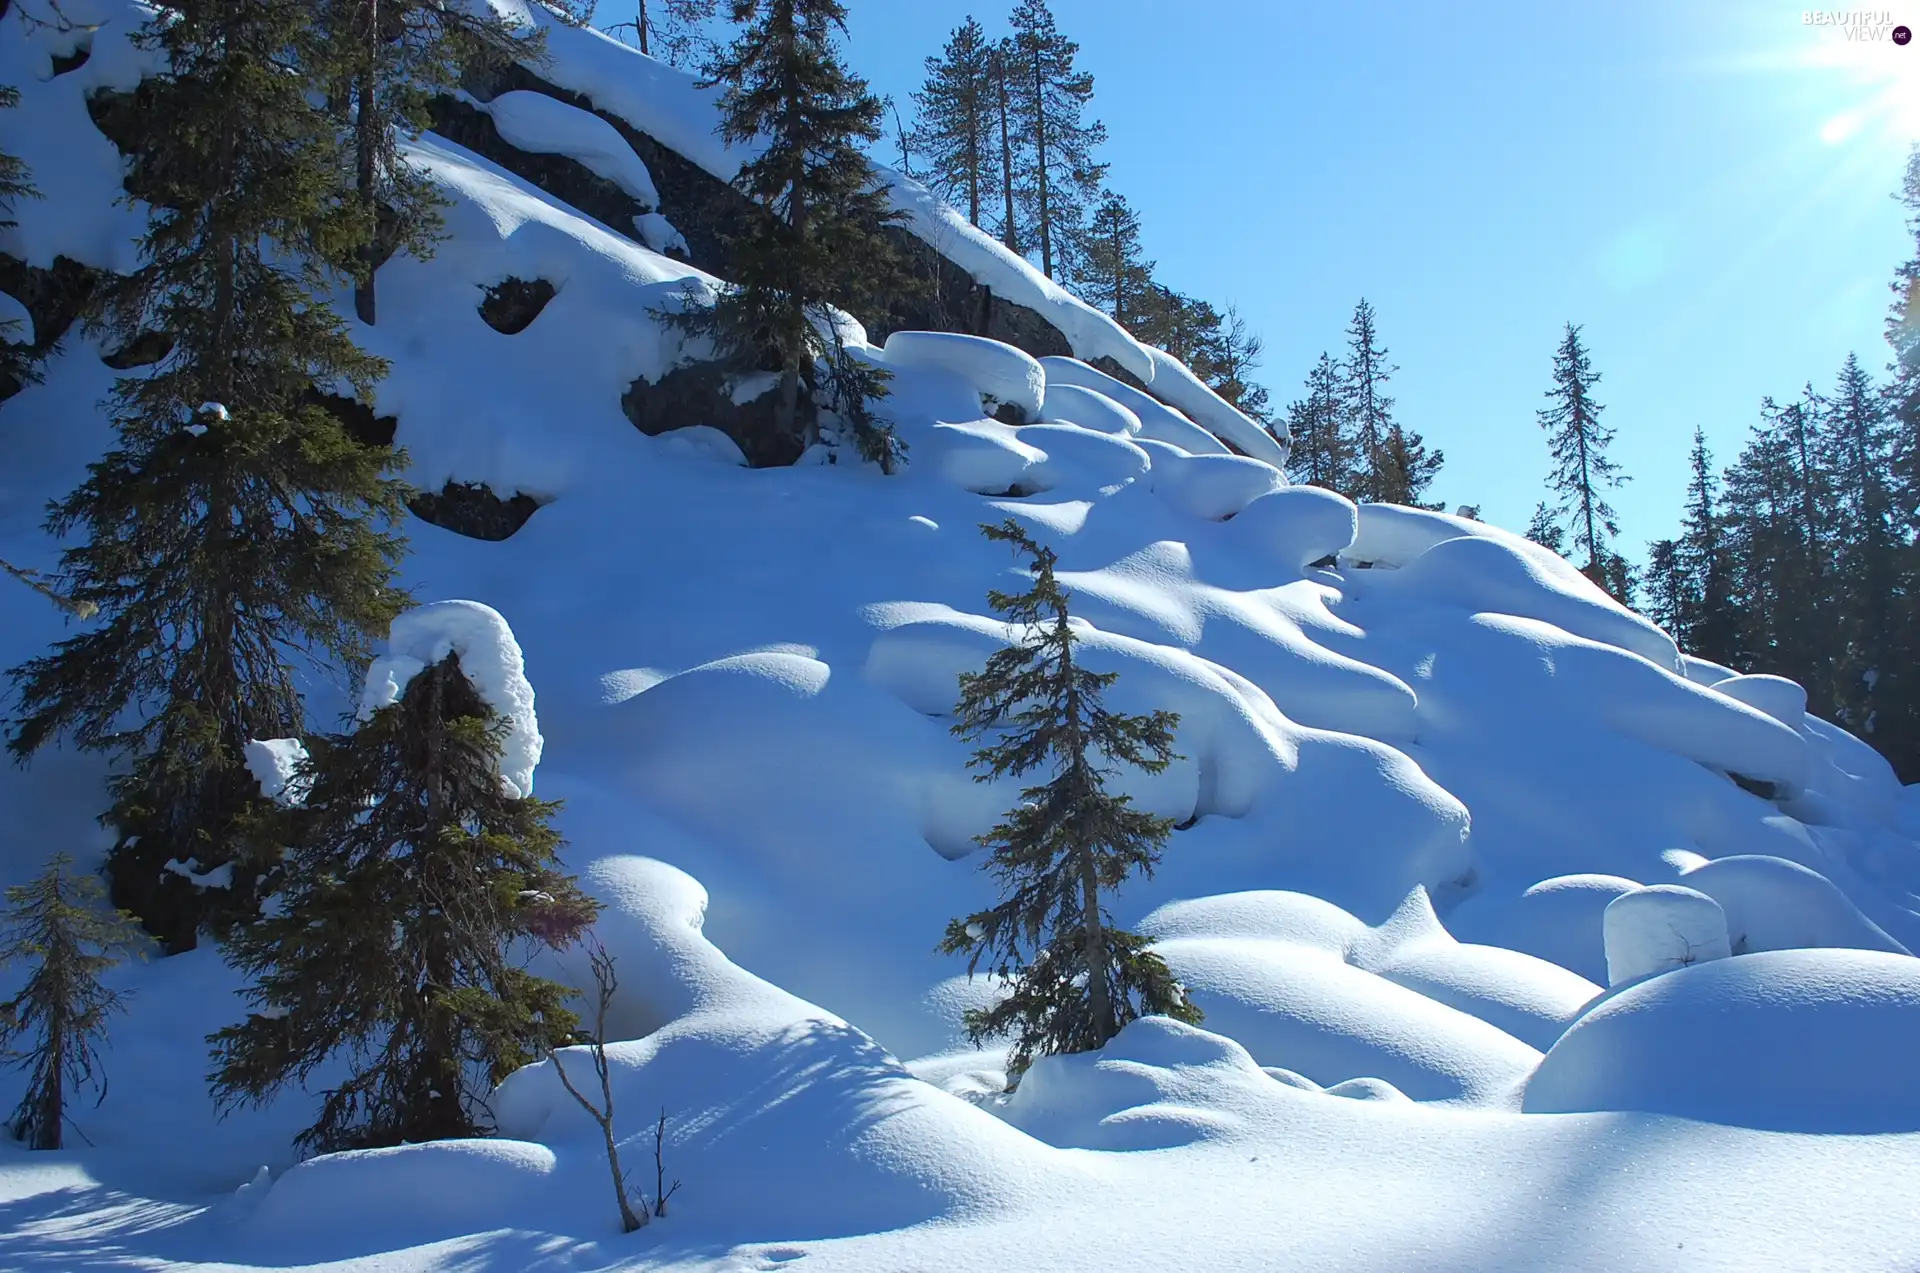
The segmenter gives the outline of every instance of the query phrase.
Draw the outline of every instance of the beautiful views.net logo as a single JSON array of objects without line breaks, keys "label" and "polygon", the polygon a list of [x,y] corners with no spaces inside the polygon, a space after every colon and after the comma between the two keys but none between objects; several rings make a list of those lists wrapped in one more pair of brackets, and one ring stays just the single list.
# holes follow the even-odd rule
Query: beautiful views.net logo
[{"label": "beautiful views.net logo", "polygon": [[1802,11],[1802,25],[1839,27],[1846,39],[1861,41],[1889,40],[1905,46],[1910,40],[1912,34],[1909,27],[1897,23],[1891,10],[1846,10],[1842,11]]}]

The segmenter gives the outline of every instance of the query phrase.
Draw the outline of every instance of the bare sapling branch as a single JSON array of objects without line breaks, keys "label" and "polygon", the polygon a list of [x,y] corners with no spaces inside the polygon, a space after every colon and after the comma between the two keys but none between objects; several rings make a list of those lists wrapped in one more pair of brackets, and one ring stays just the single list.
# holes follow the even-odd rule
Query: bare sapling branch
[{"label": "bare sapling branch", "polygon": [[[633,1232],[649,1223],[651,1216],[643,1198],[640,1210],[636,1214],[619,1160],[614,1124],[614,1105],[605,1046],[607,1016],[617,985],[613,959],[596,936],[589,933],[585,939],[596,994],[593,1032],[589,1047],[600,1086],[601,1102],[597,1104],[575,1086],[565,1070],[557,1050],[549,1042],[547,1055],[567,1092],[595,1120],[602,1132],[624,1232]],[[663,1198],[657,1214],[665,1215]],[[657,1166],[660,1149],[656,1144]]]}]

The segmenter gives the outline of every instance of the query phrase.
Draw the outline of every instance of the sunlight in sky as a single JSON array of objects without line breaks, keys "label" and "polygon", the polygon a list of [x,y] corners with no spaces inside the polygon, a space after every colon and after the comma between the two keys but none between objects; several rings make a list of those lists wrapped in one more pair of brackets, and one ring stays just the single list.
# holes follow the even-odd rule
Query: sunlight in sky
[{"label": "sunlight in sky", "polygon": [[1795,34],[1802,37],[1795,61],[1799,67],[1822,76],[1839,106],[1820,124],[1820,139],[1830,145],[1839,145],[1862,135],[1873,142],[1891,142],[1902,147],[1920,139],[1920,44],[1896,44],[1885,29],[1855,25],[1805,28]]}]

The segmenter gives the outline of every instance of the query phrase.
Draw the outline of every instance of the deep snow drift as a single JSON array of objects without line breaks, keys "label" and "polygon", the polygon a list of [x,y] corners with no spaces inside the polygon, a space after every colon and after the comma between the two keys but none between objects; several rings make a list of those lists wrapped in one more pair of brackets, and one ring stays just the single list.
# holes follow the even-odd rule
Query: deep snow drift
[{"label": "deep snow drift", "polygon": [[[288,1137],[311,1117],[309,1095],[215,1120],[204,1091],[205,1034],[238,1018],[237,978],[210,949],[117,972],[135,997],[113,1033],[108,1099],[75,1115],[94,1148],[49,1155],[0,1148],[0,1265],[34,1270],[182,1266],[525,1270],[614,1266],[1101,1269],[1910,1268],[1920,1261],[1910,1198],[1920,1147],[1909,1069],[1919,1033],[1920,802],[1864,744],[1804,713],[1790,686],[1697,662],[1547,551],[1485,524],[1290,487],[1225,403],[900,180],[918,234],[1060,328],[1082,360],[1108,355],[1165,401],[1087,367],[964,336],[902,333],[862,352],[896,373],[885,411],[911,450],[894,478],[822,449],[794,469],[751,470],[708,420],[650,439],[627,422],[620,396],[682,355],[651,314],[700,272],[661,253],[670,225],[603,226],[449,141],[424,136],[406,151],[447,193],[449,238],[432,258],[385,267],[380,325],[355,334],[394,365],[379,394],[422,488],[471,481],[545,502],[511,539],[481,543],[415,521],[406,579],[421,599],[367,679],[369,705],[452,648],[516,723],[504,778],[564,804],[568,861],[607,907],[600,929],[621,973],[611,1047],[626,1155],[650,1188],[654,1119],[665,1110],[672,1217],[619,1237],[597,1134],[542,1065],[512,1075],[493,1100],[501,1138],[293,1162]],[[1059,553],[1090,666],[1119,672],[1113,706],[1177,710],[1179,763],[1121,783],[1143,806],[1180,822],[1159,874],[1120,893],[1115,917],[1149,934],[1208,1016],[1200,1029],[1143,1020],[1098,1055],[1043,1060],[1005,1100],[1002,1056],[965,1047],[958,1015],[994,992],[933,951],[945,922],[991,899],[972,844],[1016,793],[973,782],[948,720],[957,680],[1007,637],[984,595],[1018,578],[977,524],[1014,515]],[[67,0],[92,56],[54,76],[78,35],[0,26],[0,81],[22,85],[22,109],[0,115],[0,145],[26,155],[44,192],[0,247],[42,266],[58,255],[125,269],[138,220],[115,203],[119,160],[85,117],[84,93],[138,79],[121,0]],[[49,565],[40,512],[106,446],[102,352],[75,332],[40,385],[1,405],[0,556]],[[555,29],[549,77],[722,177],[740,160],[712,136],[711,102],[684,77],[590,33]],[[0,773],[0,883],[24,879],[57,847],[98,856],[101,766],[62,750]],[[487,104],[509,142],[579,159],[652,207],[652,176],[604,121],[549,98]],[[524,332],[503,336],[478,316],[482,289],[507,277],[552,281],[557,294]],[[33,592],[6,592],[0,654],[15,664],[62,634],[62,618]],[[249,758],[267,789],[285,786],[293,747],[268,739]],[[328,726],[362,705],[341,686],[312,685],[316,719]],[[1666,937],[1674,897],[1710,929]],[[997,402],[1020,403],[1033,425],[991,419]]]}]

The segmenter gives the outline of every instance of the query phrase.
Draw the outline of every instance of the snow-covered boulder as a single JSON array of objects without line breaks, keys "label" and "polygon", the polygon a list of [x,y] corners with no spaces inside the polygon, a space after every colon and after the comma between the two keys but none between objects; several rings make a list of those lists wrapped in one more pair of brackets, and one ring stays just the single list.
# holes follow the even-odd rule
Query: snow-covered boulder
[{"label": "snow-covered boulder", "polygon": [[1804,688],[1790,679],[1771,675],[1739,675],[1716,681],[1710,686],[1713,690],[1765,713],[1788,727],[1798,729],[1805,719],[1807,697]]},{"label": "snow-covered boulder", "polygon": [[1141,445],[1156,456],[1149,480],[1153,490],[1163,499],[1187,515],[1207,521],[1223,521],[1238,515],[1252,502],[1286,488],[1286,479],[1278,469],[1261,461],[1230,455],[1191,456],[1163,443],[1145,442]]},{"label": "snow-covered boulder", "polygon": [[887,338],[883,352],[885,365],[895,368],[935,368],[959,374],[980,393],[1018,408],[1028,421],[1042,419],[1047,381],[1038,361],[1015,347],[983,337],[944,332],[896,331]]},{"label": "snow-covered boulder", "polygon": [[1638,881],[1606,874],[1575,874],[1538,881],[1515,897],[1477,896],[1466,901],[1448,917],[1448,928],[1462,941],[1497,945],[1536,956],[1574,972],[1590,982],[1603,985],[1608,981],[1603,927],[1605,910],[1617,897],[1640,888]]},{"label": "snow-covered boulder", "polygon": [[1342,552],[1352,543],[1357,527],[1357,509],[1352,502],[1334,492],[1311,486],[1287,486],[1252,498],[1233,520],[1233,533],[1240,541],[1300,572],[1313,563]]},{"label": "snow-covered boulder", "polygon": [[1615,992],[1579,1020],[1550,1050],[1526,1085],[1523,1107],[1527,1112],[1633,1110],[1780,1131],[1853,1133],[1920,1132],[1920,1084],[1913,1079],[1913,1057],[1920,1052],[1920,960],[1896,954],[1846,950],[1798,950],[1761,953],[1684,967]]},{"label": "snow-covered boulder", "polygon": [[1141,432],[1141,421],[1134,412],[1101,392],[1076,386],[1047,384],[1042,418],[1047,422],[1075,424],[1093,431],[1132,438]]},{"label": "snow-covered boulder", "polygon": [[534,772],[544,747],[534,707],[534,691],[525,674],[522,650],[506,620],[495,609],[475,601],[451,600],[424,604],[398,615],[391,626],[387,652],[372,661],[361,695],[360,719],[400,699],[413,677],[457,652],[463,674],[509,727],[500,758],[502,783],[516,797],[532,796]]},{"label": "snow-covered boulder", "polygon": [[1609,986],[1618,986],[1692,964],[1730,956],[1726,916],[1717,902],[1707,894],[1679,885],[1653,885],[1622,894],[1607,906],[1603,919]]},{"label": "snow-covered boulder", "polygon": [[1811,947],[1845,947],[1901,953],[1911,953],[1866,916],[1825,876],[1798,863],[1769,855],[1738,855],[1705,862],[1682,875],[1685,886],[1713,898],[1723,910],[1732,954]]},{"label": "snow-covered boulder", "polygon": [[501,138],[515,148],[529,153],[558,154],[576,160],[595,174],[613,183],[650,213],[658,209],[661,197],[648,169],[619,131],[601,117],[539,92],[518,90],[505,92],[484,103],[468,97],[468,101],[490,116]]},{"label": "snow-covered boulder", "polygon": [[1040,359],[1049,390],[1063,385],[1093,390],[1129,409],[1140,422],[1139,436],[1175,446],[1191,454],[1231,455],[1227,446],[1184,414],[1156,398],[1074,358],[1051,356]]}]

